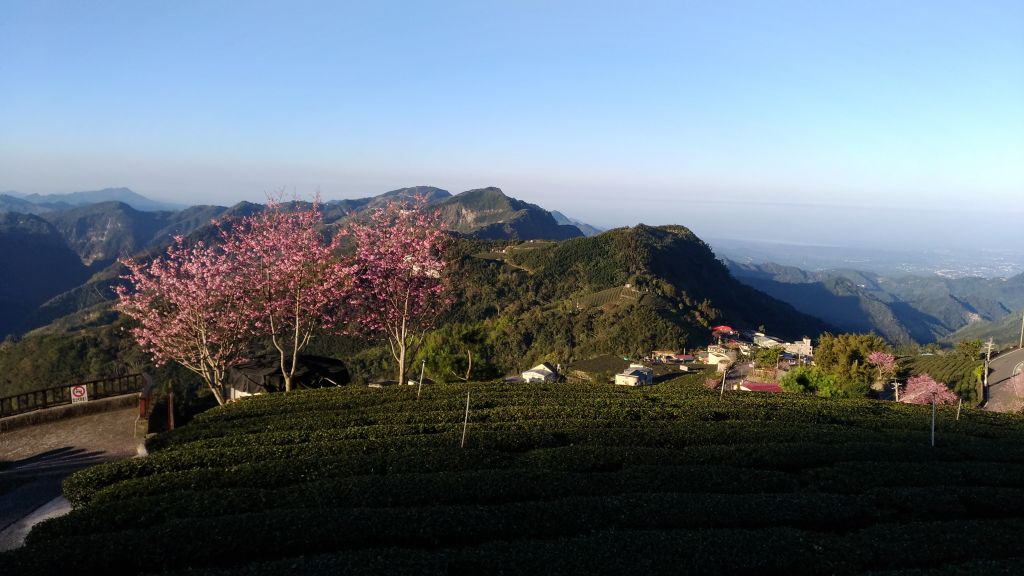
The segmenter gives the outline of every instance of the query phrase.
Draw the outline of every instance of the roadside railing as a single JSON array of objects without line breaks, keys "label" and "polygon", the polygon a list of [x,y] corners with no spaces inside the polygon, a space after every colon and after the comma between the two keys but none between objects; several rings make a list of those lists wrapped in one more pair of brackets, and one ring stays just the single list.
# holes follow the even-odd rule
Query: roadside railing
[{"label": "roadside railing", "polygon": [[60,405],[72,403],[71,388],[77,386],[85,386],[87,391],[87,397],[89,401],[119,395],[138,392],[142,389],[143,380],[141,374],[136,373],[55,387],[0,398],[0,417],[11,416]]}]

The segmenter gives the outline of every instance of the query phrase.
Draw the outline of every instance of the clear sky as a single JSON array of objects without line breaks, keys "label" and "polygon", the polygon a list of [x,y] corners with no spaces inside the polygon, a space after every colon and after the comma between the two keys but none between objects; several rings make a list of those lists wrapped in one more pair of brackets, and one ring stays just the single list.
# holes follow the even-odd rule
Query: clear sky
[{"label": "clear sky", "polygon": [[[606,227],[638,223],[683,223],[699,233],[812,243],[919,242],[1024,243],[1024,1],[865,0],[652,2],[531,0],[446,2],[172,1],[0,1],[0,190],[45,193],[127,186],[147,196],[187,203],[232,203],[282,189],[331,199],[372,195],[403,186],[434,185],[455,192],[493,184],[511,195]],[[1001,225],[991,225],[982,212],[992,206]],[[972,231],[948,231],[969,220]]]}]

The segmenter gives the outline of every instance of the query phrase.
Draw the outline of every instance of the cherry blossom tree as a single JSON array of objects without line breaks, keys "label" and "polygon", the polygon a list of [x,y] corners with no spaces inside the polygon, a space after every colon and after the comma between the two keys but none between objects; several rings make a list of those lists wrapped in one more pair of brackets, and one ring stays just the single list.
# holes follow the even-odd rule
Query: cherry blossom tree
[{"label": "cherry blossom tree", "polygon": [[413,202],[392,202],[373,212],[368,223],[353,224],[352,233],[356,241],[356,283],[360,307],[359,323],[367,332],[381,334],[386,337],[398,369],[398,382],[404,384],[408,361],[440,313],[449,303],[449,281],[445,274],[444,252],[450,241],[439,221],[439,212],[425,209],[425,199],[418,195]]},{"label": "cherry blossom tree", "polygon": [[928,374],[923,374],[908,379],[904,391],[901,398],[901,402],[919,404],[926,404],[934,402],[937,404],[956,404],[959,398],[944,384],[936,381]]},{"label": "cherry blossom tree", "polygon": [[175,361],[200,376],[220,404],[225,403],[221,388],[228,366],[241,360],[248,346],[240,304],[232,285],[232,264],[222,249],[201,243],[187,246],[182,236],[177,236],[164,255],[144,264],[129,258],[121,261],[129,272],[122,277],[128,284],[116,287],[120,310],[139,323],[132,332],[142,348],[152,356],[157,365]]},{"label": "cherry blossom tree", "polygon": [[350,316],[349,298],[353,268],[339,257],[339,233],[329,240],[321,233],[322,221],[318,198],[308,209],[295,202],[290,209],[277,200],[271,198],[265,210],[235,223],[228,229],[221,228],[224,250],[234,268],[236,281],[229,289],[238,303],[246,333],[254,337],[269,338],[278,355],[286,392],[290,392],[300,353],[317,333],[323,331],[344,331]]},{"label": "cherry blossom tree", "polygon": [[896,373],[896,364],[895,357],[891,354],[881,351],[872,351],[867,358],[867,362],[877,368],[878,372],[878,383],[883,386],[888,378],[892,376]]}]

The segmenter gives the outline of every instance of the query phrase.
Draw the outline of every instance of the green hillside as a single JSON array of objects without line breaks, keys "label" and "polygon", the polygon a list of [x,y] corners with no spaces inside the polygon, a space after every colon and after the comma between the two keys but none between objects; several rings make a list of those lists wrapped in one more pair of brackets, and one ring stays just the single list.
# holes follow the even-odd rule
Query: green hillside
[{"label": "green hillside", "polygon": [[[585,302],[599,302],[610,294],[601,292],[630,284],[631,292],[646,295],[642,300],[666,314],[677,313],[704,330],[713,323],[727,323],[744,328],[755,328],[763,324],[773,333],[788,338],[819,334],[830,326],[737,281],[700,238],[684,226],[640,226],[614,229],[593,237],[572,239],[537,250],[509,252],[509,260],[535,272],[540,298],[572,303],[579,299]],[[703,332],[690,343],[701,343],[708,333]]]},{"label": "green hillside", "polygon": [[982,401],[981,380],[985,363],[981,359],[966,357],[962,355],[953,353],[934,355],[920,355],[905,359],[900,363],[908,375],[915,375],[928,374],[936,380],[945,384],[972,405]]},{"label": "green hillside", "polygon": [[[431,377],[446,377],[445,357],[453,352],[449,343],[468,331],[477,335],[472,349],[474,365],[489,373],[516,374],[542,361],[565,364],[603,354],[642,356],[656,349],[680,349],[709,343],[711,325],[726,323],[743,329],[765,326],[773,333],[789,339],[826,332],[830,326],[736,281],[699,238],[682,226],[651,227],[640,225],[559,242],[534,241],[521,243],[464,240],[455,245],[452,275],[458,282],[453,308],[440,322],[441,329],[413,363],[426,360]],[[370,367],[372,361],[356,366],[355,379]]]},{"label": "green hillside", "polygon": [[929,446],[930,408],[892,403],[825,400],[790,394],[731,393],[723,399],[701,387],[702,375],[692,375],[638,390],[607,386],[473,384],[465,448],[461,448],[466,385],[427,386],[418,402],[412,388],[375,389],[347,387],[253,398],[205,413],[187,426],[152,440],[150,456],[90,468],[66,480],[65,492],[76,508],[70,515],[37,526],[24,549],[0,556],[4,576],[56,573],[73,566],[79,573],[298,574],[621,574],[625,573],[700,574],[1018,573],[1024,566],[1018,535],[1024,527],[1024,423],[1017,417],[966,410],[956,422],[953,408],[939,408],[936,447]]},{"label": "green hillside", "polygon": [[961,340],[970,340],[974,339],[985,340],[992,338],[994,343],[1002,347],[1017,346],[1020,340],[1022,325],[1022,315],[1024,315],[1024,308],[995,321],[985,321],[969,324],[943,340],[950,342],[955,342]]}]

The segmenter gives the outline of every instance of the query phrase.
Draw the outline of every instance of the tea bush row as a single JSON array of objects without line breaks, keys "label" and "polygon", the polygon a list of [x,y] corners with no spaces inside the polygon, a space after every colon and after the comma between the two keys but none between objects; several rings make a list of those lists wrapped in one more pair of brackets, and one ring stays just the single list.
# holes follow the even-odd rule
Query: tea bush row
[{"label": "tea bush row", "polygon": [[[353,510],[279,510],[233,517],[174,519],[148,531],[147,539],[138,538],[136,532],[89,534],[47,542],[48,554],[42,554],[31,544],[6,558],[5,575],[54,573],[69,565],[84,573],[134,574],[148,571],[182,569],[189,566],[229,567],[241,558],[249,562],[292,557],[300,563],[310,554],[359,554],[359,550],[373,550],[402,566],[402,554],[429,549],[433,558],[446,558],[449,571],[455,565],[469,573],[505,572],[510,573],[622,573],[641,564],[648,573],[774,573],[811,574],[936,567],[976,560],[980,549],[989,561],[1017,557],[1024,520],[1008,519],[876,524],[847,531],[822,531],[770,524],[754,529],[690,527],[693,517],[667,511],[686,502],[667,502],[668,506],[645,505],[643,500],[623,498],[595,510],[575,503],[565,509],[553,504],[539,522],[534,508],[509,506],[496,510],[438,508]],[[858,513],[838,500],[835,506],[813,512],[822,516],[839,511],[839,525],[847,520],[842,510]],[[787,515],[785,507],[761,501],[766,511]],[[705,512],[715,523],[722,520],[717,511],[730,515],[725,506]],[[626,512],[606,526],[593,521],[613,517],[615,509]],[[764,518],[759,509],[743,506],[739,513]],[[654,514],[654,523],[641,518],[640,513]],[[121,543],[116,547],[104,546],[111,538]],[[564,515],[565,510],[578,511],[582,516]],[[175,543],[167,546],[153,546],[153,542]],[[104,554],[88,553],[103,548]]]}]

